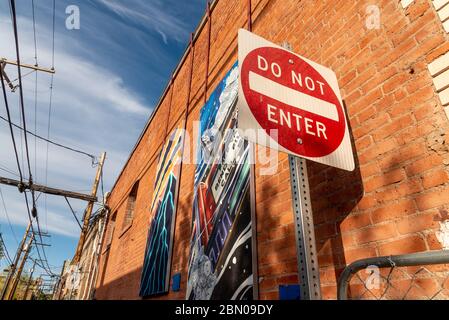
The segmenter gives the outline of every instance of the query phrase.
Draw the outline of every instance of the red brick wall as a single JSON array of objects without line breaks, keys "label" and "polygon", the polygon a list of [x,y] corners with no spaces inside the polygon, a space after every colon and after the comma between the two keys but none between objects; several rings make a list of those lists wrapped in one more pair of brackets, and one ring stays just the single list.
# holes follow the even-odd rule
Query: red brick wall
[{"label": "red brick wall", "polygon": [[[440,220],[449,206],[448,149],[446,141],[447,120],[426,65],[449,50],[448,40],[430,0],[417,0],[404,10],[398,0],[358,1],[335,0],[252,0],[253,31],[275,43],[289,42],[295,52],[331,68],[336,72],[348,113],[358,169],[349,173],[308,162],[323,295],[327,299],[336,298],[336,282],[344,266],[361,258],[442,249],[435,235]],[[96,299],[138,299],[140,276],[150,219],[149,214],[158,154],[166,137],[174,126],[183,126],[187,102],[191,52],[189,53],[140,142],[111,193],[108,204],[117,215],[116,229],[110,250],[105,250],[100,261],[100,274],[97,285]],[[277,175],[260,176],[260,165],[256,165],[256,202],[259,285],[261,299],[277,299],[279,284],[293,284],[298,282],[288,157],[283,153],[279,159]],[[212,13],[212,18],[208,96],[237,58],[237,29],[247,25],[247,0],[219,0]],[[182,272],[181,292],[167,294],[163,299],[185,299],[193,192],[194,165],[183,165],[180,194],[177,212],[172,274]],[[193,121],[198,120],[204,97],[208,28],[206,23],[194,44],[194,63],[187,128],[193,140]],[[135,181],[141,179],[134,220],[130,229],[122,234],[121,229],[128,195]],[[365,25],[367,5],[380,6],[381,18],[380,30],[368,30]]]}]

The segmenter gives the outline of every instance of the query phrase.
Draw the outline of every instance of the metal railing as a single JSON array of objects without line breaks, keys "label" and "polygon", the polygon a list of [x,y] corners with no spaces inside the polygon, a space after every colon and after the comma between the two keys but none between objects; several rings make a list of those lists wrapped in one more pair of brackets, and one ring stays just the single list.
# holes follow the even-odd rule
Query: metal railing
[{"label": "metal railing", "polygon": [[376,300],[416,300],[414,299],[444,300],[449,299],[449,251],[430,251],[420,253],[394,256],[370,258],[357,261],[346,267],[342,273],[338,285],[338,300],[363,300],[367,299]]}]

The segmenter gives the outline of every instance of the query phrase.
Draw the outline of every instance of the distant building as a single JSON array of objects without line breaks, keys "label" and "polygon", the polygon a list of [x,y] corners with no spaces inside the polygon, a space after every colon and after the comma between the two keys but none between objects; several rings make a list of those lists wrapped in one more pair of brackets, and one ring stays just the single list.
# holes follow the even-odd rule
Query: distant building
[{"label": "distant building", "polygon": [[98,262],[101,245],[101,241],[104,233],[106,214],[107,210],[101,210],[99,214],[95,215],[91,220],[87,233],[80,261],[78,264],[72,265],[70,260],[65,261],[61,275],[61,277],[56,287],[53,299],[56,300],[89,300],[93,298],[94,286],[98,269]]}]

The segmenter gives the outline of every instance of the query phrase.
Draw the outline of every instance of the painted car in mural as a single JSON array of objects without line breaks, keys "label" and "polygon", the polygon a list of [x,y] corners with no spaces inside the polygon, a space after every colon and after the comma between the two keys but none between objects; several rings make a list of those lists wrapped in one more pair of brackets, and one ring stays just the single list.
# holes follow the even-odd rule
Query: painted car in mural
[{"label": "painted car in mural", "polygon": [[215,90],[201,111],[200,120],[199,148],[195,176],[191,245],[188,274],[187,299],[198,300],[221,299],[248,300],[253,298],[252,224],[251,215],[249,144],[242,138],[237,129],[238,111],[236,107],[238,92],[238,67],[236,63]]},{"label": "painted car in mural", "polygon": [[144,297],[166,293],[169,289],[171,257],[173,242],[174,224],[181,162],[182,158],[183,134],[183,130],[176,130],[171,136],[162,149],[156,177],[151,212],[152,219],[147,242],[141,280],[140,296]]}]

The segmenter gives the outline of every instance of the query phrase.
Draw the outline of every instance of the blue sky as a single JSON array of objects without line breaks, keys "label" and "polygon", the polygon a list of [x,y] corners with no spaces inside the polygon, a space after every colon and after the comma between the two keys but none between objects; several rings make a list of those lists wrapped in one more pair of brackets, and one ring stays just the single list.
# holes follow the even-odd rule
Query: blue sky
[{"label": "blue sky", "polygon": [[[171,74],[185,50],[190,34],[198,24],[204,12],[205,0],[178,1],[174,0],[56,0],[55,63],[56,74],[54,79],[53,102],[51,118],[51,139],[98,156],[103,151],[109,152],[104,175],[106,192],[111,188],[161,94]],[[48,161],[48,171],[46,171],[47,145],[29,136],[30,153],[33,173],[36,182],[54,187],[88,193],[96,171],[88,158],[53,146],[49,146]],[[43,229],[53,235],[49,241],[52,245],[46,252],[55,273],[59,273],[63,261],[72,257],[76,246],[79,229],[64,199],[41,195],[38,201],[38,211]],[[37,80],[37,100],[35,100],[35,73],[23,77],[27,125],[29,130],[47,136],[50,93],[50,75],[39,72]],[[10,254],[14,255],[27,223],[27,216],[23,198],[15,188],[0,186],[5,203],[6,211],[0,198],[0,229]],[[52,67],[52,0],[35,0],[36,33],[38,64],[43,67]],[[32,0],[21,0],[17,2],[18,23],[22,63],[34,64],[34,44],[32,12]],[[0,56],[15,60],[13,31],[9,11],[9,0],[0,0]],[[16,178],[17,170],[8,125],[0,121],[0,176]],[[64,24],[68,16],[65,11],[68,5],[76,5],[80,8],[81,30],[67,30]],[[8,92],[8,99],[14,122],[20,124],[18,92]],[[24,169],[23,139],[17,129],[15,136],[18,141],[20,160]],[[83,213],[86,203],[73,200],[72,205],[80,218]],[[9,65],[6,70],[12,80],[17,78],[17,69]],[[6,117],[3,98],[0,103],[0,115]],[[1,269],[7,265],[3,259],[0,263]]]}]

